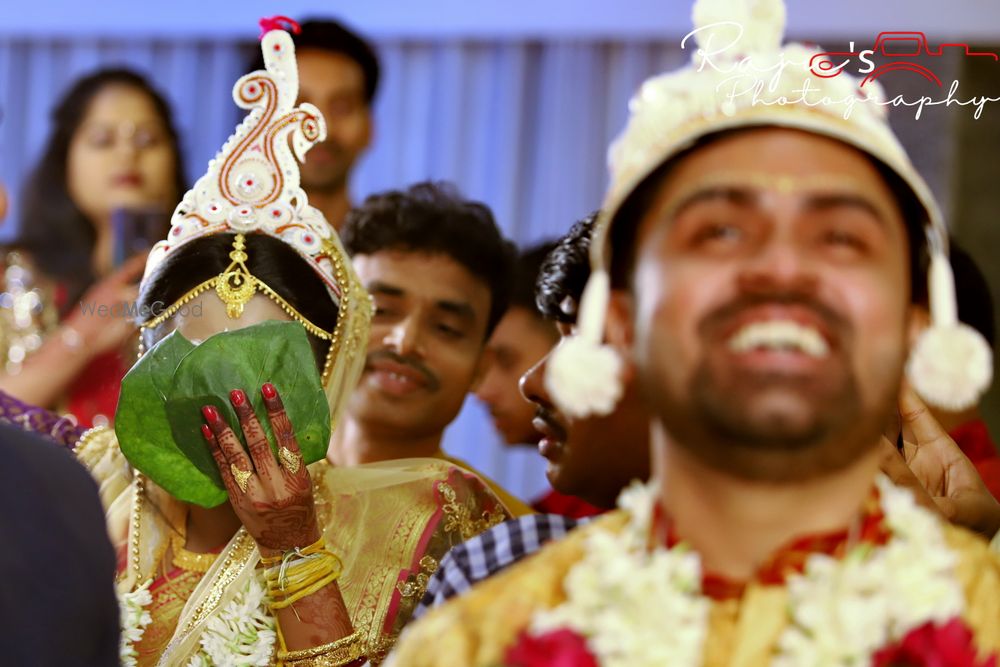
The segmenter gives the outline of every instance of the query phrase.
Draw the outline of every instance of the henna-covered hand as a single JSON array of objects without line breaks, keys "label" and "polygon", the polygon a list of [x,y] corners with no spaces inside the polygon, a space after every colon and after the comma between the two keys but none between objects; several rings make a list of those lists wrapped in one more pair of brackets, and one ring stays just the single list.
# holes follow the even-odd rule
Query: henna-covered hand
[{"label": "henna-covered hand", "polygon": [[273,453],[263,430],[244,392],[238,389],[231,391],[230,400],[237,414],[248,446],[249,454],[215,408],[207,405],[202,410],[206,423],[202,429],[228,492],[232,506],[245,527],[256,540],[262,556],[274,556],[295,548],[307,546],[317,541],[321,535],[317,524],[310,476],[301,456],[291,423],[274,386],[268,383],[261,388],[268,416],[281,456],[280,463]]}]

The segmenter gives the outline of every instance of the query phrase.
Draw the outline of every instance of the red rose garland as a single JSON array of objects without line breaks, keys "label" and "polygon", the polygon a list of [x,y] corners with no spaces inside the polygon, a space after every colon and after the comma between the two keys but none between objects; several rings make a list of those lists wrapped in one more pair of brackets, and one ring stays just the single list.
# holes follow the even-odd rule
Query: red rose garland
[{"label": "red rose garland", "polygon": [[997,667],[997,654],[979,660],[971,631],[960,618],[956,618],[943,625],[936,625],[930,622],[913,629],[898,642],[884,648],[873,655],[872,667]]},{"label": "red rose garland", "polygon": [[534,636],[522,631],[516,644],[507,650],[504,661],[505,667],[599,667],[597,660],[589,651],[584,637],[569,629],[560,629]]}]

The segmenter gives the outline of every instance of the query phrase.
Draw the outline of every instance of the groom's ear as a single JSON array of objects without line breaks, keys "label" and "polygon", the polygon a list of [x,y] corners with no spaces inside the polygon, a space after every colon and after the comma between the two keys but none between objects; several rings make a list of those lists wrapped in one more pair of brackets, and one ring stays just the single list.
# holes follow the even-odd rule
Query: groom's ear
[{"label": "groom's ear", "polygon": [[634,340],[633,311],[633,300],[631,294],[624,290],[612,290],[610,297],[605,328],[605,342],[615,349],[622,361],[622,379],[623,385],[631,382],[635,374],[635,368],[632,362],[632,348]]}]

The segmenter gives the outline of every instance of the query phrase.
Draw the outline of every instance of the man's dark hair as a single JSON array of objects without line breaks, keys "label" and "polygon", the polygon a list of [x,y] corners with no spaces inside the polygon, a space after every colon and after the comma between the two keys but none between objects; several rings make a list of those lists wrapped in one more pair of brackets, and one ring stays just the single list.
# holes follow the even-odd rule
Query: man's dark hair
[{"label": "man's dark hair", "polygon": [[567,312],[562,308],[564,300],[569,296],[577,306],[591,272],[589,256],[592,232],[599,210],[573,224],[566,236],[559,240],[555,247],[545,260],[539,272],[536,288],[536,304],[538,309],[546,319],[572,324],[576,321],[575,311]]},{"label": "man's dark hair", "polygon": [[510,274],[516,250],[513,244],[503,238],[489,208],[482,203],[464,199],[452,185],[444,183],[421,182],[404,191],[394,190],[369,196],[363,204],[348,213],[342,234],[343,245],[350,255],[370,255],[387,250],[400,250],[431,255],[444,255],[461,265],[490,289],[491,299],[486,334],[487,339],[507,309],[510,291]]},{"label": "man's dark hair", "polygon": [[536,303],[535,289],[543,264],[550,253],[557,247],[557,242],[549,241],[526,248],[516,258],[513,269],[513,276],[508,307],[520,307],[536,315],[541,316]]},{"label": "man's dark hair", "polygon": [[[301,31],[297,34],[290,32],[296,50],[311,48],[342,55],[357,63],[363,73],[365,84],[365,102],[370,106],[376,94],[380,76],[380,65],[374,48],[368,41],[339,22],[333,20],[307,19],[300,23]],[[263,57],[259,48],[249,71],[264,69]]]},{"label": "man's dark hair", "polygon": [[957,314],[960,321],[976,329],[987,341],[992,348],[996,342],[994,305],[988,282],[977,264],[969,253],[951,241],[950,248],[950,261],[953,269],[957,300]]},{"label": "man's dark hair", "polygon": [[[687,149],[670,158],[648,175],[628,196],[614,216],[609,235],[611,251],[611,276],[613,286],[623,288],[629,285],[628,277],[632,272],[636,254],[635,242],[639,222],[652,204],[661,185],[676,165],[686,156],[719,140],[751,128],[742,128],[714,133],[699,139]],[[911,303],[924,303],[926,299],[928,257],[925,231],[926,213],[910,186],[894,170],[875,158],[856,148],[871,161],[892,193],[899,207],[906,230],[909,247],[911,287]]]}]

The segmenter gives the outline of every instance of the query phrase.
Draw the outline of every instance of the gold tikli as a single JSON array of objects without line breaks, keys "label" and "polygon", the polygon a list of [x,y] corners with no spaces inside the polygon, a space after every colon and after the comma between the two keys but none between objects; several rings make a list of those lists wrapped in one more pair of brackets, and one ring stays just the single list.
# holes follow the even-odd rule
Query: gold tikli
[{"label": "gold tikli", "polygon": [[246,267],[245,263],[248,257],[245,251],[245,238],[241,233],[234,238],[233,249],[229,256],[232,262],[216,281],[215,290],[220,299],[226,304],[228,317],[232,319],[239,318],[242,314],[245,305],[256,293],[256,279]]}]

